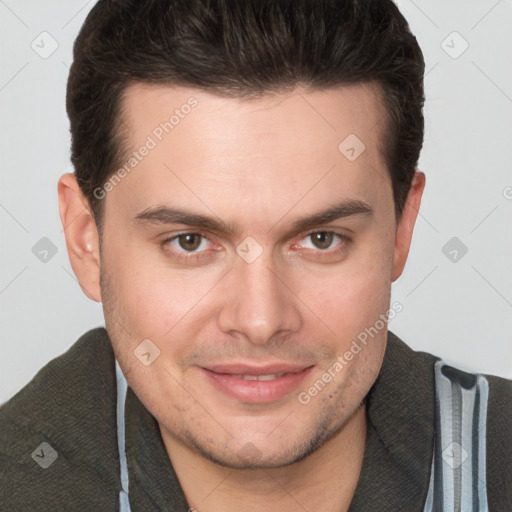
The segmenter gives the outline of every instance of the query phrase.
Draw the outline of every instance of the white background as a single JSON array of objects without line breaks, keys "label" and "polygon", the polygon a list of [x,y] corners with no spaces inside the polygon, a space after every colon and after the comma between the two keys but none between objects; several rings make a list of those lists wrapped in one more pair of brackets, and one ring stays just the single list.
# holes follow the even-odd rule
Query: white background
[{"label": "white background", "polygon": [[[412,348],[433,353],[464,369],[512,377],[512,173],[511,169],[512,153],[512,3],[508,0],[411,1],[397,0],[421,46],[426,60],[426,139],[418,168],[427,174],[427,185],[406,270],[394,287],[392,300],[403,303],[403,310],[389,325]],[[6,401],[27,383],[49,360],[64,352],[87,330],[105,324],[101,306],[87,299],[79,287],[70,266],[58,212],[57,179],[69,169],[69,126],[65,111],[65,90],[73,40],[95,0],[27,1],[0,0],[0,124],[0,212],[1,232],[0,271],[0,403]],[[47,237],[57,246],[57,254],[44,264],[32,252],[32,248],[42,237]],[[453,263],[441,249],[454,236],[469,249]],[[32,42],[49,52],[53,38],[58,44],[58,49],[44,60],[31,47]],[[464,39],[469,46],[465,52],[453,59],[464,47]]]}]

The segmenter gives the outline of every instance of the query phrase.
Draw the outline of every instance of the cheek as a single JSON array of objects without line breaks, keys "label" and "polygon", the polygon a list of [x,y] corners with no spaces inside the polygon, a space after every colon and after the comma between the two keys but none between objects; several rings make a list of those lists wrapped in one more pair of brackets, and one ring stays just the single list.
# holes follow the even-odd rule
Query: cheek
[{"label": "cheek", "polygon": [[202,280],[182,282],[184,280],[174,277],[170,277],[163,272],[157,276],[142,273],[135,277],[129,279],[129,287],[123,300],[126,314],[139,331],[143,330],[145,336],[163,341],[172,339],[173,334],[177,333],[183,325],[189,324],[190,314],[208,288]]},{"label": "cheek", "polygon": [[109,264],[111,283],[118,307],[124,316],[139,334],[149,337],[149,333],[160,339],[189,313],[211,287],[210,278],[214,284],[215,275],[210,277],[206,274],[199,274],[192,270],[172,268],[161,255],[156,255],[159,249],[155,247],[149,249],[129,245],[122,255],[110,258]]},{"label": "cheek", "polygon": [[306,279],[302,278],[303,284],[299,289],[298,295],[325,323],[339,337],[356,336],[361,330],[374,324],[381,314],[385,314],[389,307],[392,252],[387,248],[381,246],[379,250],[369,251],[365,254],[355,255],[344,263],[321,275],[310,276]]}]

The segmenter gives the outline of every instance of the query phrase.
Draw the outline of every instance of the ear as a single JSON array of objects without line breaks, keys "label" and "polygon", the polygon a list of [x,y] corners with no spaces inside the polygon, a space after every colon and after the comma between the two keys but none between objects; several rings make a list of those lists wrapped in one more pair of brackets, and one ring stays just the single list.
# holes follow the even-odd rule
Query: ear
[{"label": "ear", "polygon": [[100,267],[99,236],[94,218],[91,213],[88,201],[82,193],[73,173],[66,173],[59,178],[58,185],[59,211],[65,235],[67,250],[72,268],[84,293],[93,301],[101,302],[100,281]]},{"label": "ear", "polygon": [[425,185],[425,177],[424,173],[417,171],[414,176],[411,185],[402,213],[401,217],[398,223],[393,256],[392,281],[395,281],[402,273],[406,262],[410,247],[414,227],[420,206],[422,196]]}]

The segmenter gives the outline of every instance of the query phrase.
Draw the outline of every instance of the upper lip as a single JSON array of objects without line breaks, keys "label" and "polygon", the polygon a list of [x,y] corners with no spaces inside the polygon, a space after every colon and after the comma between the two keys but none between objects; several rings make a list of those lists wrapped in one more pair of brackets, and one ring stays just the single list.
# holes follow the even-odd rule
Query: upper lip
[{"label": "upper lip", "polygon": [[256,366],[244,364],[218,364],[210,365],[204,369],[220,374],[247,375],[256,376],[289,373],[298,373],[313,365],[310,364],[300,364],[278,363],[262,366]]}]

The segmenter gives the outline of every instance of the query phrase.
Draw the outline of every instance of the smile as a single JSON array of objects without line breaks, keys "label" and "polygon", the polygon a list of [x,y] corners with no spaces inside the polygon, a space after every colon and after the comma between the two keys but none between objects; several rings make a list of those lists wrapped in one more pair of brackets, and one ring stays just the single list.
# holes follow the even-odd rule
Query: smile
[{"label": "smile", "polygon": [[285,397],[298,388],[315,367],[313,366],[298,368],[291,368],[292,371],[273,371],[251,368],[241,369],[230,368],[230,372],[220,367],[214,369],[200,368],[201,372],[208,384],[225,395],[241,402],[262,404],[274,402]]}]

